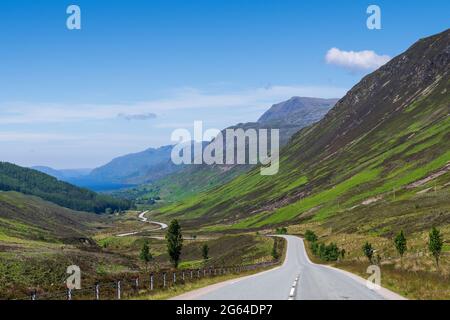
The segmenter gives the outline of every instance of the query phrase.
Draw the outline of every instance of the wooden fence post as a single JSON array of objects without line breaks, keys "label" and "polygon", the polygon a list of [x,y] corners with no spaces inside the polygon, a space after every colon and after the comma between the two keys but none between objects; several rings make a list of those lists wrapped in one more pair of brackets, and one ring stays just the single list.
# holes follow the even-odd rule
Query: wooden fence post
[{"label": "wooden fence post", "polygon": [[117,283],[117,299],[120,300],[121,300],[121,283],[120,279]]},{"label": "wooden fence post", "polygon": [[95,286],[95,298],[96,300],[100,300],[99,291],[99,283],[96,283]]},{"label": "wooden fence post", "polygon": [[135,289],[136,295],[139,291],[139,278],[136,278],[135,281]]},{"label": "wooden fence post", "polygon": [[154,285],[154,277],[153,272],[150,276],[150,291],[153,291]]}]

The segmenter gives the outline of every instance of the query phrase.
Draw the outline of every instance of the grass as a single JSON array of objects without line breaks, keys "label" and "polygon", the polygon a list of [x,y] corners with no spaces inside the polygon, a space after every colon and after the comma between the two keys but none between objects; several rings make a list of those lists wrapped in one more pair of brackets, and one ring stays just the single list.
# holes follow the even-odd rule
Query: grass
[{"label": "grass", "polygon": [[[274,214],[255,225],[256,226],[264,226],[264,225],[277,223],[293,219],[305,211],[333,200],[347,191],[359,185],[370,181],[376,178],[379,174],[379,170],[370,170],[359,173],[332,188],[318,193],[310,197],[301,200],[295,203],[282,208],[275,212]],[[318,215],[315,219],[320,220],[324,219],[324,215]]]},{"label": "grass", "polygon": [[[450,278],[441,274],[421,271],[413,271],[401,269],[392,264],[385,264],[381,266],[381,285],[386,288],[391,290],[409,299],[422,300],[450,300]],[[364,278],[368,278],[368,274],[364,272],[366,271],[368,263],[349,262],[345,262],[334,265],[337,267],[359,275]]]}]

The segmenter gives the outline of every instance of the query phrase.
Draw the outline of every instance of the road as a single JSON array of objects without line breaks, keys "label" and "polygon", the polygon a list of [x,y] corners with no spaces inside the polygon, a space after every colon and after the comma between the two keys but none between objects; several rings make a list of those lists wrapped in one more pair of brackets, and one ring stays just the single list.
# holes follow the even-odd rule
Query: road
[{"label": "road", "polygon": [[294,236],[283,236],[287,241],[287,249],[286,258],[282,266],[257,274],[224,282],[186,293],[174,299],[215,300],[342,300],[346,299],[361,300],[402,299],[402,297],[384,288],[376,291],[366,287],[364,279],[347,272],[327,266],[314,264],[309,259],[306,253],[303,240]]},{"label": "road", "polygon": [[144,223],[148,223],[156,225],[159,227],[149,230],[130,232],[116,235],[118,236],[116,237],[123,237],[140,234],[140,233],[150,231],[163,230],[169,227],[168,226],[168,225],[164,223],[153,221],[149,221],[147,217],[144,216],[148,213],[148,211],[144,211],[138,215],[139,220],[143,222]]}]

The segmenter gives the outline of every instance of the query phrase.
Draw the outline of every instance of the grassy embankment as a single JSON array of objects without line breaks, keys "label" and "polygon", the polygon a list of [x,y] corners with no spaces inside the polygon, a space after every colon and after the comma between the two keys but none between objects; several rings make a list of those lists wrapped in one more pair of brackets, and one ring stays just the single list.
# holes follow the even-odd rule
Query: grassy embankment
[{"label": "grassy embankment", "polygon": [[[444,249],[440,261],[440,266],[438,270],[433,259],[427,248],[428,234],[426,230],[413,233],[406,231],[408,250],[401,261],[400,257],[396,251],[393,242],[393,237],[387,234],[380,235],[375,233],[369,235],[350,233],[344,233],[334,234],[331,228],[326,228],[317,223],[309,223],[311,224],[297,225],[289,228],[290,232],[297,234],[303,234],[307,229],[314,230],[319,236],[319,242],[328,243],[335,242],[339,248],[346,250],[345,258],[329,264],[356,274],[366,279],[370,276],[365,272],[370,264],[363,254],[362,247],[366,241],[372,244],[380,258],[381,280],[383,286],[409,299],[450,299],[450,246],[448,242],[444,245]],[[305,245],[310,258],[314,263],[327,263],[312,254],[309,243],[305,241]],[[450,225],[440,229],[446,239],[450,238]]]}]

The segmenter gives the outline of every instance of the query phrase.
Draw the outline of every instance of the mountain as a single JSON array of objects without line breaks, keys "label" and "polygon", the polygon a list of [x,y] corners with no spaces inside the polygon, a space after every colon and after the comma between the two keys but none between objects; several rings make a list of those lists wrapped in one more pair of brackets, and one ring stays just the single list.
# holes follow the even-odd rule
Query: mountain
[{"label": "mountain", "polygon": [[155,180],[178,170],[178,167],[170,161],[172,146],[168,145],[156,149],[150,148],[144,151],[138,153],[130,154],[116,158],[107,164],[93,170],[85,179],[88,180],[118,184],[128,184],[132,185]]},{"label": "mountain", "polygon": [[64,181],[69,182],[70,179],[74,179],[83,177],[88,175],[91,173],[92,169],[59,169],[61,170],[54,169],[50,167],[44,166],[34,166],[30,168],[54,177],[60,180]]},{"label": "mountain", "polygon": [[338,99],[328,99],[304,97],[299,97],[295,96],[285,101],[272,105],[256,122],[240,123],[226,129],[234,129],[241,128],[245,130],[250,129],[278,129],[280,133],[280,145],[283,146],[287,143],[292,136],[301,129],[310,125],[318,121],[337,103]]},{"label": "mountain", "polygon": [[127,209],[131,206],[128,201],[115,199],[109,196],[101,195],[95,193],[89,190],[80,188],[59,180],[51,176],[35,170],[18,166],[10,163],[0,162],[0,191],[15,191],[30,195],[34,195],[43,199],[65,207],[80,211],[86,211],[98,213],[104,212],[108,209],[113,211]]},{"label": "mountain", "polygon": [[263,124],[272,124],[270,125],[280,124],[280,126],[293,125],[301,127],[305,127],[320,120],[330,109],[333,106],[338,102],[338,99],[327,99],[304,97],[292,97],[291,99],[274,105],[259,118],[257,122]]},{"label": "mountain", "polygon": [[[159,179],[155,179],[150,185],[145,185],[122,192],[115,193],[116,195],[131,199],[136,199],[143,204],[152,203],[155,197],[160,198],[166,201],[173,201],[211,188],[225,183],[245,172],[251,169],[254,165],[182,165],[175,173],[163,176]],[[334,105],[339,99],[329,99],[294,97],[290,98],[292,99],[274,105],[267,111],[263,114],[257,122],[240,123],[225,129],[236,129],[240,128],[245,130],[252,129],[280,129],[280,142],[281,146],[285,145],[294,134],[301,129],[321,119]]]},{"label": "mountain", "polygon": [[[450,29],[439,34],[420,40],[407,50],[374,72],[366,76],[345,95],[321,121],[298,132],[282,150],[280,157],[280,172],[273,176],[261,176],[258,167],[228,183],[209,191],[160,209],[160,213],[166,219],[174,217],[187,220],[187,224],[208,226],[212,229],[229,228],[256,228],[305,220],[311,220],[323,223],[336,222],[328,226],[333,227],[341,220],[347,221],[347,225],[341,228],[361,228],[360,220],[370,225],[371,230],[389,230],[407,224],[416,230],[450,222],[448,195],[450,184]],[[379,208],[380,216],[390,220],[378,220],[364,208],[373,208],[378,205],[387,205]],[[421,203],[426,203],[424,195],[433,198],[432,210],[421,209]],[[399,203],[403,205],[402,210],[391,210]],[[436,192],[427,195],[432,189]]]}]

